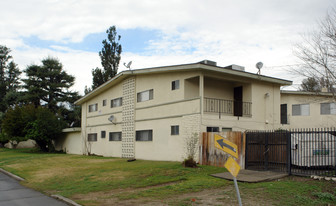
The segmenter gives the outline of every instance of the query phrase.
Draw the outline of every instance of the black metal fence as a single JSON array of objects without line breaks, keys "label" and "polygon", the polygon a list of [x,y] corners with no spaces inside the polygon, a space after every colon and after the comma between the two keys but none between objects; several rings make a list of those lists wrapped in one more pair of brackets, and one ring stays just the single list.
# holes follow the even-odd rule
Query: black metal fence
[{"label": "black metal fence", "polygon": [[307,175],[336,176],[336,131],[334,127],[333,129],[299,129],[275,131],[250,131],[246,132],[246,152],[245,165],[246,169],[267,170],[273,170],[287,172],[290,174]]}]

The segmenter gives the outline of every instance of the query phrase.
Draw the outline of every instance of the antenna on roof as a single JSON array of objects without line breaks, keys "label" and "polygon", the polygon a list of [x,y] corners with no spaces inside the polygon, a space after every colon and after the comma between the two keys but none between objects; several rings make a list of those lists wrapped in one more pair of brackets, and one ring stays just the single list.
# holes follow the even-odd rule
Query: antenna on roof
[{"label": "antenna on roof", "polygon": [[131,68],[130,67],[132,63],[132,61],[131,61],[126,65],[125,61],[124,63],[123,63],[125,67],[129,69],[130,71]]},{"label": "antenna on roof", "polygon": [[263,67],[263,63],[262,62],[258,62],[256,65],[256,67],[258,70],[257,74],[260,75],[261,73],[261,68]]}]

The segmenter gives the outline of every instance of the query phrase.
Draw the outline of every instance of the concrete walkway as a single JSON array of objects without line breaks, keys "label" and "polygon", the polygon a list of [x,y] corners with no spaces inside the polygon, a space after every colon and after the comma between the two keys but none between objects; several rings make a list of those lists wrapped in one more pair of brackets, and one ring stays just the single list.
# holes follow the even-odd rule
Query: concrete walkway
[{"label": "concrete walkway", "polygon": [[[288,174],[286,173],[277,172],[269,171],[263,171],[245,170],[241,170],[238,175],[237,177],[237,181],[244,182],[256,183],[257,182],[269,181],[279,179],[288,176]],[[233,176],[228,172],[224,172],[226,173],[219,173],[210,175],[212,176],[229,180],[233,180]]]},{"label": "concrete walkway", "polygon": [[67,206],[67,204],[52,198],[41,193],[25,187],[19,184],[19,182],[8,176],[0,172],[0,206]]}]

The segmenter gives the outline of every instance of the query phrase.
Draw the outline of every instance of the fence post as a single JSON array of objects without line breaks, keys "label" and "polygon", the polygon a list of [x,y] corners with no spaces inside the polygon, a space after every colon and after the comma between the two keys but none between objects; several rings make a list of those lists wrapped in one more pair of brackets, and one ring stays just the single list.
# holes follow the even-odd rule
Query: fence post
[{"label": "fence post", "polygon": [[291,130],[288,132],[286,132],[287,140],[287,171],[288,175],[291,175],[291,158],[292,160],[291,155],[291,144],[292,146],[291,141]]},{"label": "fence post", "polygon": [[[248,134],[245,130],[244,134],[245,136],[245,168],[243,169],[248,169]],[[336,170],[336,167],[335,168]]]}]

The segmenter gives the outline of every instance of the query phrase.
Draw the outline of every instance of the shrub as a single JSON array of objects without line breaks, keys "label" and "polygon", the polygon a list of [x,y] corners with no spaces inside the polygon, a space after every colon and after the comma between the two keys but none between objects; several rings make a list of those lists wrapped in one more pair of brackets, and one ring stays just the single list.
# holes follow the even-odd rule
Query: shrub
[{"label": "shrub", "polygon": [[36,118],[36,109],[33,105],[23,106],[25,107],[16,106],[13,108],[9,108],[5,115],[4,114],[4,118],[2,122],[2,127],[3,131],[10,140],[23,140],[26,135],[25,127],[26,127],[28,123],[35,120]]},{"label": "shrub", "polygon": [[198,133],[194,133],[186,139],[186,158],[183,162],[183,165],[186,167],[197,167],[197,164],[195,160],[195,157],[197,153],[198,146],[199,140]]},{"label": "shrub", "polygon": [[36,108],[30,104],[29,106],[22,106],[24,107],[17,106],[8,110],[4,118],[2,123],[3,133],[1,137],[0,141],[16,140],[19,141],[29,139],[35,140],[38,145],[42,151],[54,151],[53,140],[61,134],[61,130],[66,126],[63,120],[59,118],[52,112],[49,109],[41,107]]},{"label": "shrub", "polygon": [[38,107],[36,110],[36,119],[33,121],[28,123],[25,128],[26,134],[26,138],[35,140],[36,142],[39,146],[42,151],[46,151],[53,152],[54,150],[53,140],[54,140],[60,135],[61,135],[62,130],[65,126],[65,122],[59,118],[52,112],[48,109],[46,108]]}]

